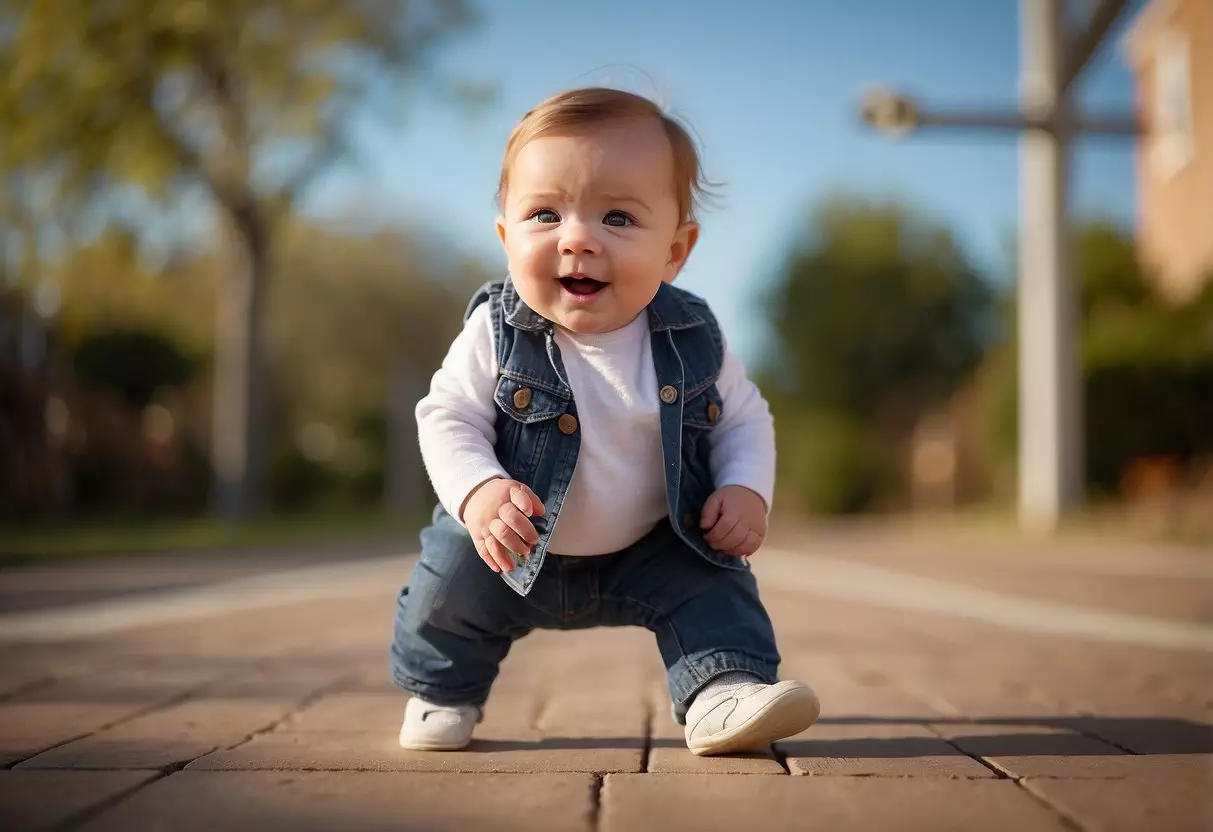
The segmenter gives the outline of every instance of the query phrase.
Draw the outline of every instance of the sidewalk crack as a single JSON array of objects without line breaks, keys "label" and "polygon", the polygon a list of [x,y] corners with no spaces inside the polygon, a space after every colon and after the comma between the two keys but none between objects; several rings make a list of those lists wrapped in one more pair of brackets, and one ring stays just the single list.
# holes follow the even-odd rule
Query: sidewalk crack
[{"label": "sidewalk crack", "polygon": [[160,768],[146,780],[111,795],[97,803],[75,812],[51,827],[56,832],[63,832],[83,826],[106,813],[144,789],[181,769],[186,763],[175,763]]},{"label": "sidewalk crack", "polygon": [[207,682],[152,703],[94,728],[41,748],[37,751],[22,758],[5,764],[0,769],[9,770],[40,755],[69,744],[103,732],[138,718],[170,708],[187,700],[213,683]]},{"label": "sidewalk crack", "polygon": [[790,767],[787,761],[787,753],[776,743],[771,743],[770,750],[775,760],[783,769],[786,774],[791,775]]},{"label": "sidewalk crack", "polygon": [[997,763],[980,756],[969,753],[947,737],[932,724],[926,724],[927,729],[941,738],[945,743],[991,770],[1000,779],[1009,780],[1025,792],[1034,800],[1056,815],[1063,825],[1074,832],[1085,832],[1086,828],[1073,816],[1032,788],[1027,778],[1001,766]]},{"label": "sidewalk crack", "polygon": [[1033,788],[1028,778],[1016,776],[1013,780],[1020,789],[1045,808],[1056,815],[1064,826],[1074,832],[1085,832],[1089,828],[1080,823],[1077,818]]},{"label": "sidewalk crack", "polygon": [[588,827],[592,832],[596,832],[600,828],[602,803],[606,775],[602,774],[595,774],[591,787],[591,801],[588,820]]},{"label": "sidewalk crack", "polygon": [[356,681],[355,676],[343,676],[321,686],[300,698],[293,707],[280,717],[253,731],[234,743],[212,749],[182,764],[182,768],[213,753],[231,751],[251,742],[257,738],[273,732],[279,727],[286,723],[326,696],[342,689]]},{"label": "sidewalk crack", "polygon": [[641,773],[648,773],[651,753],[653,747],[655,728],[656,710],[652,702],[646,697],[643,702],[644,714],[644,738],[640,768]]}]

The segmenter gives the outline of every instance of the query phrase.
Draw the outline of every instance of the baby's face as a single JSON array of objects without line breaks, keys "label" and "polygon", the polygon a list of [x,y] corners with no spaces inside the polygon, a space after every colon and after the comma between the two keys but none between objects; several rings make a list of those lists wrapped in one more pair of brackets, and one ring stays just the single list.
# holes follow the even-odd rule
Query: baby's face
[{"label": "baby's face", "polygon": [[509,182],[497,228],[506,251],[510,273],[521,298],[538,314],[575,333],[600,333],[618,329],[633,320],[651,301],[663,281],[673,281],[697,239],[697,225],[682,222],[675,192],[673,153],[659,121],[634,119],[598,125],[567,135],[552,135],[532,140],[517,153],[509,172]]}]

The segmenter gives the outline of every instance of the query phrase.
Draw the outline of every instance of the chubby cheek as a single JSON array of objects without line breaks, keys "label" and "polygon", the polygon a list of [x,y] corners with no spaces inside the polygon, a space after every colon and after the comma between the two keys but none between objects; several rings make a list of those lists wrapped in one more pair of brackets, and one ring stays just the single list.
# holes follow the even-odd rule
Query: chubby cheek
[{"label": "chubby cheek", "polygon": [[648,284],[662,279],[665,271],[665,264],[668,259],[667,252],[661,247],[645,241],[646,245],[635,243],[619,248],[614,252],[613,267],[617,277],[625,279],[631,283]]},{"label": "chubby cheek", "polygon": [[507,254],[512,271],[519,272],[540,273],[550,269],[550,263],[554,255],[554,247],[552,243],[537,235],[519,234],[512,239],[507,247]]}]

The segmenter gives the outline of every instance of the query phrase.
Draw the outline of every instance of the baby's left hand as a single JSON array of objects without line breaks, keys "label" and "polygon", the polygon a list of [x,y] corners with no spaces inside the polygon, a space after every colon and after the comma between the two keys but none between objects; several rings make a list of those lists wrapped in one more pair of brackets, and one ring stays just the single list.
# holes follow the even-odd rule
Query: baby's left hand
[{"label": "baby's left hand", "polygon": [[713,493],[704,505],[700,523],[701,529],[705,530],[705,539],[713,549],[735,556],[749,556],[756,552],[764,540],[767,530],[766,508],[763,500],[756,492],[739,485],[726,485]]}]

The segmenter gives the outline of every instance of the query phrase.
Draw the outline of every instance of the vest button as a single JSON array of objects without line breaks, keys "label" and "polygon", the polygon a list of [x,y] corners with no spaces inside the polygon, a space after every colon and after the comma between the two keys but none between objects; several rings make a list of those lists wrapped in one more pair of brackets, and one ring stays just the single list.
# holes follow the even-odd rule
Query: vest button
[{"label": "vest button", "polygon": [[558,428],[562,434],[571,435],[576,432],[579,423],[574,415],[565,413],[558,418]]},{"label": "vest button", "polygon": [[693,528],[694,522],[694,516],[689,512],[685,512],[682,517],[682,521],[684,528],[689,529]]},{"label": "vest button", "polygon": [[521,387],[513,393],[513,402],[515,406],[520,409],[524,409],[528,407],[532,399],[532,392],[530,388],[526,387]]},{"label": "vest button", "polygon": [[709,423],[714,423],[720,418],[720,407],[714,402],[709,402],[707,409],[707,419]]},{"label": "vest button", "polygon": [[671,385],[665,385],[660,389],[659,396],[662,401],[667,404],[672,404],[677,400],[678,394],[677,389]]}]

